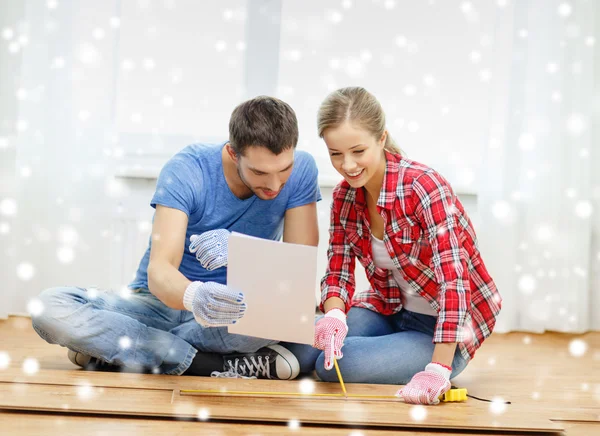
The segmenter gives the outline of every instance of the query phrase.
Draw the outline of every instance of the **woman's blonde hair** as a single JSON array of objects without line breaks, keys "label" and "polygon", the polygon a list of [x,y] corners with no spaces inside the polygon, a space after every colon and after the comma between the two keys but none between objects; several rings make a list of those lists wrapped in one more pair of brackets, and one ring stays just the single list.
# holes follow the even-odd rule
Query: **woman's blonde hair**
[{"label": "woman's blonde hair", "polygon": [[[378,100],[370,93],[365,89],[361,87],[345,87],[337,90],[328,95],[320,106],[318,113],[318,134],[322,138],[325,131],[329,128],[336,127],[347,121],[368,131],[377,139],[380,139],[386,129],[385,116],[384,112]],[[403,155],[402,151],[396,144],[388,132],[384,149],[392,153]]]}]

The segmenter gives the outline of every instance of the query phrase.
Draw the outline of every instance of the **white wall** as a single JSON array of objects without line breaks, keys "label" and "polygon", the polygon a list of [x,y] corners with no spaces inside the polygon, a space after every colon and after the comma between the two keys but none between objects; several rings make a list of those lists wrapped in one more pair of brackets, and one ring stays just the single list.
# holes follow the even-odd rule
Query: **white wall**
[{"label": "white wall", "polygon": [[19,2],[10,3],[5,1],[0,1],[0,65],[0,281],[4,298],[0,300],[0,317],[18,308],[13,296],[17,294],[15,273],[17,252],[17,240],[15,236],[15,230],[18,224],[16,195],[18,178],[16,164],[17,110],[18,102],[22,95],[19,91],[19,74],[22,55],[19,49],[19,41],[24,41],[23,37],[12,24],[18,22],[24,16],[24,5]]},{"label": "white wall", "polygon": [[[158,169],[174,152],[194,141],[225,139],[230,109],[242,99],[262,93],[280,96],[297,110],[301,131],[299,147],[315,155],[322,176],[324,199],[320,204],[321,244],[326,244],[329,200],[327,187],[336,179],[316,132],[316,108],[326,93],[339,86],[363,84],[379,97],[388,115],[388,129],[409,156],[433,166],[446,176],[458,191],[477,228],[496,218],[490,213],[493,203],[482,204],[481,183],[482,160],[503,149],[504,141],[517,148],[522,112],[515,101],[526,96],[537,111],[536,82],[555,62],[559,72],[553,76],[566,104],[569,85],[582,83],[573,72],[578,61],[598,53],[598,28],[584,23],[600,17],[584,16],[591,3],[572,0],[573,14],[556,16],[559,2],[553,0],[543,20],[534,10],[539,2],[389,1],[355,1],[229,0],[220,2],[125,0],[0,1],[0,281],[7,291],[0,296],[0,314],[26,311],[27,301],[48,286],[68,284],[120,287],[133,272],[144,247],[152,211],[148,204]],[[502,292],[516,288],[512,251],[497,250],[501,237],[495,231],[483,233],[484,257],[505,273]],[[519,47],[540,34],[564,39],[566,50],[547,44],[548,52],[533,49],[530,55]],[[507,195],[527,180],[500,178],[494,189]],[[514,77],[517,62],[528,63],[531,77]],[[589,125],[597,131],[599,107],[597,98]],[[521,295],[515,290],[511,313],[517,318]],[[579,66],[588,78],[593,64],[582,62]],[[321,245],[319,268],[324,271],[325,246]],[[546,22],[547,15],[562,23],[555,29]],[[593,286],[598,286],[598,261],[594,267]],[[591,304],[598,308],[600,293],[593,293]],[[597,150],[591,150],[590,159],[598,160]],[[595,240],[593,258],[599,248]]]}]

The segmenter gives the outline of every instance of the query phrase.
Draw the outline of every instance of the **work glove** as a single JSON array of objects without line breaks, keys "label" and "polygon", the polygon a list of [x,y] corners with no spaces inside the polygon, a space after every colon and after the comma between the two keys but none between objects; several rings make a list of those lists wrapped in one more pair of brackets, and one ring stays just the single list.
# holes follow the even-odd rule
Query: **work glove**
[{"label": "work glove", "polygon": [[333,358],[341,359],[344,356],[341,350],[348,331],[346,320],[346,314],[337,307],[328,311],[315,325],[315,337],[313,347],[324,351],[325,355],[325,359],[324,366],[326,370],[330,370],[333,366]]},{"label": "work glove", "polygon": [[230,232],[224,229],[218,229],[205,232],[199,235],[192,235],[190,238],[189,252],[194,253],[203,268],[211,271],[221,267],[227,266],[228,246],[228,239]]},{"label": "work glove", "polygon": [[188,310],[192,312],[197,322],[204,327],[213,327],[224,326],[236,323],[244,314],[247,307],[244,302],[244,294],[240,292],[230,290],[224,285],[214,282],[204,282],[196,281],[189,284],[184,294],[183,301],[184,307]]},{"label": "work glove", "polygon": [[425,367],[425,370],[415,374],[407,385],[397,391],[396,396],[403,398],[406,403],[428,405],[434,405],[439,403],[439,398],[451,388],[450,377],[452,370],[451,368],[438,363],[432,362]]}]

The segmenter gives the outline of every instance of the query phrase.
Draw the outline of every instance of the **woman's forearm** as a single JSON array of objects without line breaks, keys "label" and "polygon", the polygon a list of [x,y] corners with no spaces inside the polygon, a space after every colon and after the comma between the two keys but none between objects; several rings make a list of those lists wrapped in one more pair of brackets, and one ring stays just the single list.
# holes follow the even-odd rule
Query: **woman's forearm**
[{"label": "woman's forearm", "polygon": [[341,310],[345,313],[346,311],[346,306],[344,302],[340,298],[336,297],[330,297],[330,298],[326,300],[323,307],[324,307],[324,311],[325,313],[330,310],[334,308],[337,308]]},{"label": "woman's forearm", "polygon": [[447,366],[452,367],[453,360],[456,349],[457,343],[437,343],[436,342],[431,362],[435,362],[440,363]]}]

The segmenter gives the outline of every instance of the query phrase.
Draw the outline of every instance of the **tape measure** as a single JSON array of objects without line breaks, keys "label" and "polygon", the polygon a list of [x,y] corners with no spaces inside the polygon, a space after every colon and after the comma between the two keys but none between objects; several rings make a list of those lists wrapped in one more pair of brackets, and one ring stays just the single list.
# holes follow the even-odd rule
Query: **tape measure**
[{"label": "tape measure", "polygon": [[[306,398],[352,398],[364,400],[390,400],[399,401],[399,398],[393,395],[380,395],[358,394],[347,394],[347,396],[342,393],[310,393],[288,392],[269,392],[247,391],[210,390],[197,390],[180,390],[180,394],[204,395],[233,396],[244,397],[277,396],[284,396]],[[467,389],[463,388],[452,388],[440,397],[440,401],[445,402],[459,402],[466,401],[467,397]]]}]

